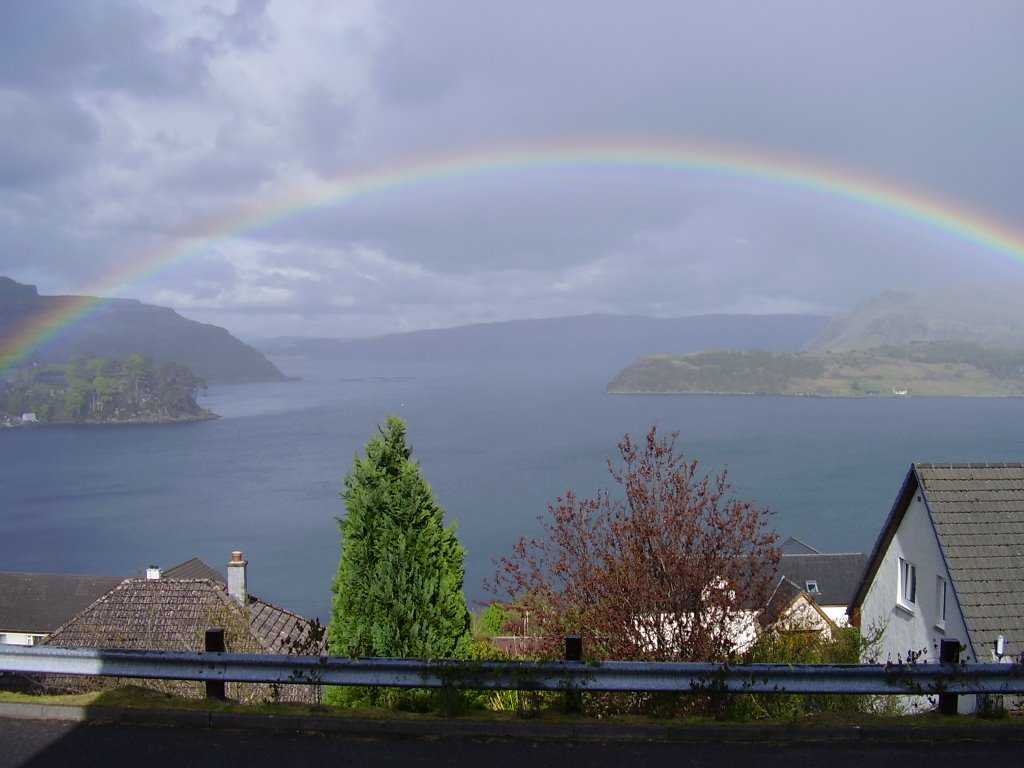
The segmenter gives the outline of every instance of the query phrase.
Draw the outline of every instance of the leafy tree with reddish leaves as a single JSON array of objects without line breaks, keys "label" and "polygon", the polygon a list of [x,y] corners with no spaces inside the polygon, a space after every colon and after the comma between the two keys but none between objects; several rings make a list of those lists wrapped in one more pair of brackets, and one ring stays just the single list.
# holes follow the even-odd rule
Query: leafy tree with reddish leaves
[{"label": "leafy tree with reddish leaves", "polygon": [[593,499],[580,499],[571,491],[549,506],[547,519],[541,518],[543,535],[514,544],[511,555],[500,559],[490,590],[515,602],[520,612],[527,616],[536,646],[552,656],[560,652],[565,635],[582,635],[587,658],[630,660],[727,661],[753,626],[752,608],[762,607],[780,556],[776,533],[768,528],[769,511],[735,497],[724,470],[715,477],[699,474],[697,461],[688,461],[676,448],[677,433],[663,439],[654,426],[639,444],[627,434],[619,444],[621,465],[608,464],[620,495],[601,490]]}]

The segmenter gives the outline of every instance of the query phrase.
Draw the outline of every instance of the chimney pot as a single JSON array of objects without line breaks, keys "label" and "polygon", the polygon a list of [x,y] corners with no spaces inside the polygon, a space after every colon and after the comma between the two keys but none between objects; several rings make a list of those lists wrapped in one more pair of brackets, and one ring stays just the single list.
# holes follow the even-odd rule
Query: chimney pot
[{"label": "chimney pot", "polygon": [[237,550],[231,552],[231,559],[227,566],[228,595],[242,605],[246,604],[248,600],[247,581],[247,562],[242,557],[242,552]]}]

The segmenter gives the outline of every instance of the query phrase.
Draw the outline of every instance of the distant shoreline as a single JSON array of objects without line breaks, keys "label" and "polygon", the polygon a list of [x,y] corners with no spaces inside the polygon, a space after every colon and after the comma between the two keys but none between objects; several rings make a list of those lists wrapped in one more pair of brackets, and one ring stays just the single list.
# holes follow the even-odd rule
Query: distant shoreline
[{"label": "distant shoreline", "polygon": [[221,418],[219,414],[207,410],[202,413],[177,417],[161,417],[157,418],[137,417],[122,419],[113,419],[101,421],[61,421],[55,422],[25,421],[20,418],[0,421],[0,429],[28,429],[58,427],[96,427],[119,426],[135,426],[169,424],[188,423],[215,420]]},{"label": "distant shoreline", "polygon": [[795,393],[787,393],[716,391],[680,391],[606,390],[604,394],[622,396],[680,396],[703,397],[711,396],[728,397],[769,397],[792,398],[826,399],[887,400],[928,399],[1003,399],[1024,398],[1024,394],[917,394],[909,393],[905,395],[875,394],[852,395],[847,394]]}]

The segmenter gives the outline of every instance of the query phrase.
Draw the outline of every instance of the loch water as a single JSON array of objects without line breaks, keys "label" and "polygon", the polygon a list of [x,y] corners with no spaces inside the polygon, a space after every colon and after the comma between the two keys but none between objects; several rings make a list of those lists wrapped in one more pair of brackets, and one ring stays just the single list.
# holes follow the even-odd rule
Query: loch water
[{"label": "loch water", "polygon": [[836,399],[746,396],[630,396],[605,394],[607,372],[594,367],[561,368],[520,362],[486,366],[368,361],[322,362],[274,361],[298,381],[212,386],[200,402],[221,415],[216,421],[152,426],[44,427],[0,430],[0,570],[137,575],[151,564],[167,568],[196,555],[220,569],[236,548],[249,560],[249,591],[304,615],[328,618],[331,580],[338,558],[341,479],[378,424],[391,412],[405,418],[414,453],[467,551],[466,595],[474,602],[487,598],[481,583],[517,538],[535,533],[549,503],[569,489],[584,497],[612,484],[607,464],[623,434],[643,435],[654,423],[664,432],[678,430],[681,450],[711,473],[726,468],[737,495],[774,510],[773,524],[783,536],[793,535],[826,552],[869,551],[912,462],[1024,461],[1024,398],[924,398]]}]

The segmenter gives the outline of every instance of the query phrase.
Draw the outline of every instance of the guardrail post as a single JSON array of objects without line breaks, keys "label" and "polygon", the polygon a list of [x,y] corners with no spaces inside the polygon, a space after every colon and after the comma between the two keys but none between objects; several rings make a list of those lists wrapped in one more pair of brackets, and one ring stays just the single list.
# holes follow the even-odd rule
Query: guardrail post
[{"label": "guardrail post", "polygon": [[[959,663],[961,646],[958,640],[954,639],[944,639],[940,641],[940,662],[944,664],[952,664]],[[938,709],[940,713],[944,715],[956,715],[958,712],[958,694],[943,693],[939,695]]]},{"label": "guardrail post", "polygon": [[[565,637],[565,661],[570,662],[578,662],[582,661],[582,637],[577,635]],[[577,713],[582,711],[582,696],[581,692],[573,690],[566,690],[564,706],[566,712]]]},{"label": "guardrail post", "polygon": [[[208,628],[205,633],[205,639],[204,650],[207,652],[225,652],[225,644],[224,629],[220,628]],[[225,683],[223,680],[217,681],[209,680],[205,682],[206,697],[210,698],[223,700],[226,698]]]},{"label": "guardrail post", "polygon": [[582,661],[582,637],[577,635],[575,636],[567,636],[565,639],[565,661]]}]

